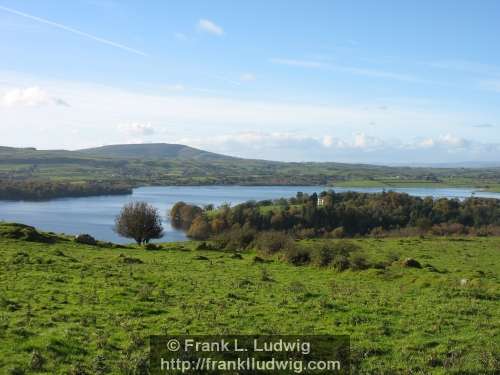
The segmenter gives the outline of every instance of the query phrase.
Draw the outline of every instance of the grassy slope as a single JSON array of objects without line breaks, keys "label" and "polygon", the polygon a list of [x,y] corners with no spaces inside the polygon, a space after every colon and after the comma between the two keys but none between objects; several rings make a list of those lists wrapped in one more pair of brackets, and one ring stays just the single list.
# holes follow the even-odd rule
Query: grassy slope
[{"label": "grassy slope", "polygon": [[78,151],[49,151],[0,147],[0,178],[29,179],[53,179],[71,181],[94,180],[118,180],[140,185],[201,185],[224,184],[263,185],[315,185],[397,187],[429,186],[434,187],[467,186],[498,190],[500,186],[500,168],[467,169],[457,168],[422,168],[394,167],[360,164],[330,163],[286,163],[235,158],[203,151],[180,145],[148,144],[146,145],[117,145]]},{"label": "grassy slope", "polygon": [[[285,334],[346,333],[351,335],[353,357],[366,373],[383,373],[390,369],[398,373],[485,373],[498,365],[500,336],[499,315],[500,238],[451,240],[441,239],[415,239],[357,240],[370,259],[384,259],[391,253],[413,257],[436,268],[439,272],[422,269],[406,269],[395,263],[388,270],[347,271],[342,273],[311,267],[294,267],[277,261],[261,265],[253,264],[253,253],[245,254],[243,260],[233,259],[227,254],[189,250],[193,243],[165,245],[165,250],[147,251],[140,249],[106,249],[76,244],[70,241],[46,244],[0,238],[0,374],[13,367],[28,369],[33,349],[39,351],[46,360],[45,373],[55,374],[64,373],[78,362],[93,372],[98,364],[105,363],[113,373],[127,373],[122,369],[134,366],[147,349],[146,337],[150,334],[169,333],[281,333]],[[122,255],[143,260],[143,264],[124,264]],[[472,280],[467,288],[458,286],[460,278]],[[263,270],[269,274],[273,281],[264,281]],[[210,260],[195,260],[196,255],[203,255]],[[319,241],[309,241],[308,246],[317,246]]]}]

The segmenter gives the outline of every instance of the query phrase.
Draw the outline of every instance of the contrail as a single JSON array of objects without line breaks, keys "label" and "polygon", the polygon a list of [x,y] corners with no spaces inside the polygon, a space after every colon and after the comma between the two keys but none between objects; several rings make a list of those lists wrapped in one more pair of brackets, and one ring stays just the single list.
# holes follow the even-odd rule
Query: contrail
[{"label": "contrail", "polygon": [[0,5],[0,10],[23,17],[61,29],[77,35],[85,37],[104,44],[130,52],[136,54],[143,56],[148,56],[148,54],[136,49],[102,38],[98,37],[76,29],[42,18],[38,17],[6,7]]}]

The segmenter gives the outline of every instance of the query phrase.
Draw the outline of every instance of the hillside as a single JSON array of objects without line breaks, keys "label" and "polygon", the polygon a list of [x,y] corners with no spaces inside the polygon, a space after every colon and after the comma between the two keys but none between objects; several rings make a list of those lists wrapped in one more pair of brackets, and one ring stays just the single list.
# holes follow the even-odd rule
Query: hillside
[{"label": "hillside", "polygon": [[201,150],[187,146],[178,144],[151,143],[149,144],[136,144],[112,145],[78,150],[78,152],[89,155],[93,157],[121,158],[130,159],[128,158],[141,159],[175,159],[202,160],[222,160],[237,159],[227,156]]},{"label": "hillside", "polygon": [[464,186],[495,190],[500,190],[500,174],[498,168],[454,168],[392,167],[376,165],[337,163],[333,162],[282,162],[237,158],[209,152],[182,145],[172,144],[130,144],[128,145],[113,145],[75,151],[61,150],[38,150],[31,148],[0,147],[0,180],[5,179],[18,181],[35,180],[69,181],[73,182],[110,180],[132,186],[149,185],[312,185],[386,187],[422,186],[437,187]]},{"label": "hillside", "polygon": [[[78,245],[69,238],[43,234],[35,235],[23,228],[23,237],[13,234],[17,226],[0,225],[0,374],[96,374],[143,374],[147,355],[147,337],[152,334],[281,334],[348,334],[351,338],[353,373],[378,374],[494,374],[500,364],[500,354],[498,346],[500,306],[498,250],[500,246],[500,238],[443,238],[369,239],[355,240],[369,260],[392,261],[388,268],[338,272],[333,269],[310,266],[296,267],[271,258],[265,263],[256,263],[254,251],[243,253],[241,259],[226,252],[194,250],[196,243],[163,244],[161,250],[149,251],[132,246],[124,249]],[[410,256],[423,263],[424,268],[404,268],[398,260]],[[326,240],[309,240],[302,243],[312,248],[320,246]]]}]

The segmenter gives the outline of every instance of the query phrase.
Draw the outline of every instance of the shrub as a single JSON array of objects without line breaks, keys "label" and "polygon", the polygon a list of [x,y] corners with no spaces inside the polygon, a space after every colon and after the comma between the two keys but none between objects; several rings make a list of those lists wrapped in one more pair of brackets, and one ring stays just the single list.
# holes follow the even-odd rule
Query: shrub
[{"label": "shrub", "polygon": [[306,239],[313,238],[317,236],[316,231],[314,228],[304,228],[296,231],[296,236],[301,239]]},{"label": "shrub", "polygon": [[161,245],[157,245],[152,243],[149,243],[145,245],[145,249],[148,250],[160,250],[162,249]]},{"label": "shrub", "polygon": [[346,256],[340,255],[336,255],[338,256],[335,256],[332,262],[333,267],[338,271],[341,272],[346,270],[350,267],[350,263],[348,258]]},{"label": "shrub", "polygon": [[197,216],[194,220],[189,228],[187,232],[187,236],[194,239],[199,240],[205,240],[209,238],[211,230],[210,224],[208,222],[205,217],[201,216]]},{"label": "shrub", "polygon": [[335,249],[327,245],[324,245],[316,251],[313,255],[313,263],[318,266],[321,267],[326,267],[330,265],[337,254],[336,253]]},{"label": "shrub", "polygon": [[365,270],[369,268],[370,268],[370,264],[364,256],[359,254],[355,254],[350,260],[350,268],[353,270]]},{"label": "shrub", "polygon": [[413,268],[422,268],[421,264],[416,260],[412,258],[406,258],[402,263],[402,264],[404,267]]},{"label": "shrub", "polygon": [[97,245],[97,240],[96,242],[95,238],[88,234],[80,234],[76,236],[74,240],[78,243],[83,244],[94,246]]},{"label": "shrub", "polygon": [[259,234],[255,242],[255,245],[258,250],[264,254],[271,255],[282,250],[294,242],[292,238],[283,232],[273,231],[265,232]]},{"label": "shrub", "polygon": [[443,236],[456,235],[462,235],[466,233],[466,229],[465,229],[464,225],[463,225],[459,223],[442,223],[438,225],[434,225],[431,230],[433,235]]},{"label": "shrub", "polygon": [[482,226],[481,227],[475,228],[474,227],[471,231],[471,233],[473,236],[484,237],[488,236],[492,234],[493,234],[497,235],[498,231],[493,231],[494,227]]},{"label": "shrub", "polygon": [[311,260],[311,251],[303,247],[294,244],[288,246],[284,249],[283,258],[289,263],[297,266],[309,264]]},{"label": "shrub", "polygon": [[121,263],[128,264],[142,264],[144,263],[141,259],[127,256],[123,254],[120,254],[119,258],[119,262]]},{"label": "shrub", "polygon": [[360,246],[355,243],[351,241],[345,240],[341,240],[343,241],[334,242],[329,245],[332,246],[336,253],[342,255],[347,256],[354,252],[360,250]]},{"label": "shrub", "polygon": [[254,241],[257,233],[256,230],[247,225],[241,227],[236,223],[231,229],[231,230],[223,232],[214,237],[214,241],[215,247],[220,249],[233,250],[243,250],[248,248]]},{"label": "shrub", "polygon": [[335,267],[338,269],[343,270],[349,267],[348,255],[359,250],[359,246],[352,242],[348,241],[339,241],[337,242],[330,242],[322,246],[316,250],[313,254],[313,260],[314,264],[320,267],[325,267],[329,266],[336,261]]},{"label": "shrub", "polygon": [[386,236],[387,234],[383,227],[379,226],[374,228],[370,231],[370,235],[375,238],[382,238]]},{"label": "shrub", "polygon": [[337,238],[340,239],[340,238],[344,238],[346,235],[344,228],[345,227],[338,227],[334,229],[330,232],[330,236],[333,238]]}]

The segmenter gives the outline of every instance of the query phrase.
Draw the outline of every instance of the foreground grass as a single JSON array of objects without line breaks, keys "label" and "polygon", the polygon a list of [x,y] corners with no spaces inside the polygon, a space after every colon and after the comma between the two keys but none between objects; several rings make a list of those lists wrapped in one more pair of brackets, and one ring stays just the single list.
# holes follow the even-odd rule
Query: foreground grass
[{"label": "foreground grass", "polygon": [[[454,239],[375,239],[357,240],[367,258],[372,261],[412,257],[424,264],[422,269],[403,268],[398,260],[386,269],[338,272],[312,267],[294,267],[278,261],[255,263],[253,253],[243,254],[243,259],[232,258],[231,254],[193,250],[195,243],[165,244],[163,250],[149,251],[135,248],[109,249],[76,244],[68,240],[47,244],[0,238],[0,373],[97,374],[140,374],[147,357],[147,337],[151,334],[240,334],[249,333],[284,334],[350,334],[354,373],[449,374],[492,374],[499,369],[500,315],[499,264],[500,238]],[[318,246],[321,240],[307,241],[306,246]],[[468,279],[464,286],[460,279]]]}]

